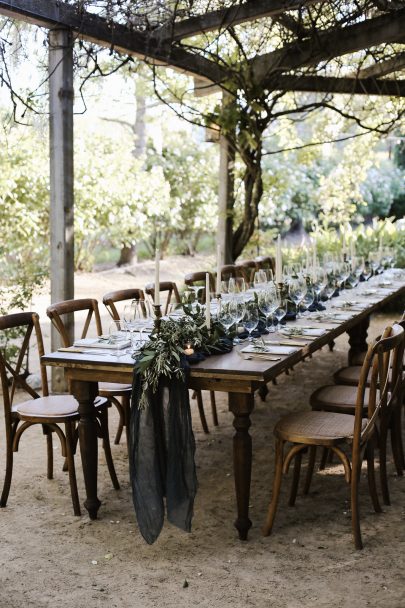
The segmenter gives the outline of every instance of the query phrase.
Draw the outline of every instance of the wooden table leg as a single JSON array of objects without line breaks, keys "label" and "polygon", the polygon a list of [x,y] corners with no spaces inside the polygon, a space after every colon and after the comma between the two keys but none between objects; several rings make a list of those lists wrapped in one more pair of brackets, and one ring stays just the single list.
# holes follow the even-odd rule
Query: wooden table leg
[{"label": "wooden table leg", "polygon": [[97,395],[97,383],[73,380],[71,380],[71,387],[72,393],[79,403],[79,408],[80,418],[78,426],[81,457],[86,493],[86,498],[84,505],[88,512],[91,519],[96,519],[98,510],[101,504],[97,496],[98,445],[97,430],[97,425],[95,414],[94,400]]},{"label": "wooden table leg", "polygon": [[361,365],[368,348],[367,339],[368,328],[369,328],[370,317],[366,316],[361,322],[357,324],[348,331],[350,349],[348,355],[348,365]]},{"label": "wooden table leg", "polygon": [[238,531],[240,540],[247,540],[248,532],[252,524],[249,518],[250,485],[251,481],[252,453],[252,440],[249,432],[249,428],[251,424],[250,415],[254,407],[254,398],[252,394],[229,393],[229,410],[233,413],[234,417],[233,425],[236,431],[233,441],[234,474],[237,505],[237,518],[234,524]]}]

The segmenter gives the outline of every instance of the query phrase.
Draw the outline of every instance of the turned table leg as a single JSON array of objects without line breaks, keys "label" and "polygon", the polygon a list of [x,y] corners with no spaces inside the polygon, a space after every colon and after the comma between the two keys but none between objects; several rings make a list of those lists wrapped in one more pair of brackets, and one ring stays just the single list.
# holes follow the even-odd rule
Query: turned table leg
[{"label": "turned table leg", "polygon": [[86,498],[84,505],[89,514],[90,519],[96,519],[98,510],[101,504],[97,496],[97,475],[98,453],[97,425],[95,413],[94,401],[97,395],[97,383],[72,380],[71,387],[72,392],[79,404],[80,421],[78,425],[80,450],[82,463],[86,494]]},{"label": "turned table leg", "polygon": [[357,324],[348,331],[350,349],[348,355],[348,364],[351,365],[361,364],[368,348],[367,341],[367,335],[370,321],[370,317],[366,316],[361,322]]},{"label": "turned table leg", "polygon": [[251,424],[250,418],[250,414],[253,410],[254,404],[254,399],[253,394],[249,394],[229,393],[229,410],[233,413],[234,417],[233,425],[236,431],[233,440],[234,475],[237,506],[237,518],[234,524],[238,531],[240,540],[247,540],[248,532],[252,524],[249,518],[250,485],[251,481],[252,453],[252,440],[249,432],[249,428]]}]

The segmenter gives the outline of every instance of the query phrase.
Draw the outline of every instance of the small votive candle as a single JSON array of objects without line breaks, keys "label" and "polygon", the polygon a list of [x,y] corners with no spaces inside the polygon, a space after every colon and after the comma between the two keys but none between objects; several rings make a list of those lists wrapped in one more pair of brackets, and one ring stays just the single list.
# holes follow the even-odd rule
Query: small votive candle
[{"label": "small votive candle", "polygon": [[187,342],[186,347],[184,350],[184,354],[186,355],[190,355],[194,354],[194,350],[189,342],[188,344]]}]

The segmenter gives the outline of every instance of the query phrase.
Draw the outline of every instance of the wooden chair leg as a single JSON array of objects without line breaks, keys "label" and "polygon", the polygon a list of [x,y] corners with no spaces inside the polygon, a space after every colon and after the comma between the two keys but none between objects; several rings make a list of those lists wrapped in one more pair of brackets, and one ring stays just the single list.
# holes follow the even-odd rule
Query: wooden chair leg
[{"label": "wooden chair leg", "polygon": [[385,505],[390,505],[390,500],[388,483],[387,468],[387,434],[388,430],[384,418],[381,418],[380,430],[379,437],[379,456],[380,474],[380,478],[383,501]]},{"label": "wooden chair leg", "polygon": [[302,457],[302,451],[297,453],[294,459],[294,467],[293,476],[290,495],[289,500],[289,506],[294,506],[295,504],[300,476]]},{"label": "wooden chair leg", "polygon": [[0,507],[6,507],[10,489],[11,485],[13,468],[13,458],[12,437],[8,436],[7,438],[6,459],[6,469],[1,498],[0,501]]},{"label": "wooden chair leg", "polygon": [[51,480],[52,478],[53,480],[53,448],[52,433],[48,428],[46,433],[47,451],[47,478]]},{"label": "wooden chair leg", "polygon": [[118,481],[112,457],[111,450],[109,435],[108,422],[108,412],[106,409],[99,411],[98,416],[99,421],[103,447],[106,461],[110,476],[113,486],[116,490],[120,490],[120,485]]},{"label": "wooden chair leg", "polygon": [[205,415],[202,397],[202,394],[200,390],[198,390],[194,393],[196,393],[196,397],[200,418],[204,433],[208,434],[210,432],[209,431]]},{"label": "wooden chair leg", "polygon": [[309,453],[308,466],[304,485],[303,490],[303,494],[306,495],[309,493],[311,483],[313,474],[316,457],[316,446],[309,446]]},{"label": "wooden chair leg", "polygon": [[214,391],[210,391],[210,399],[211,407],[213,422],[214,426],[218,426],[219,425],[218,421],[217,410],[216,406],[215,393]]},{"label": "wooden chair leg", "polygon": [[113,397],[109,397],[110,402],[115,405],[119,415],[119,420],[115,438],[114,443],[117,446],[120,442],[123,430],[125,423],[125,413],[124,406],[117,398]]},{"label": "wooden chair leg", "polygon": [[403,476],[404,464],[404,458],[401,428],[402,430],[401,410],[398,408],[393,414],[391,421],[390,427],[391,433],[391,442],[394,461],[398,477],[399,476]]},{"label": "wooden chair leg", "polygon": [[324,470],[326,466],[326,464],[329,454],[329,449],[325,447],[324,446],[322,453],[319,469],[320,470]]},{"label": "wooden chair leg", "polygon": [[267,536],[271,534],[272,529],[278,504],[282,479],[283,457],[283,449],[284,445],[283,440],[277,439],[275,453],[275,469],[273,483],[272,496],[263,530],[263,535]]},{"label": "wooden chair leg", "polygon": [[374,447],[371,439],[367,445],[366,449],[367,469],[367,473],[369,490],[372,502],[375,512],[381,513],[382,511],[379,501],[378,496],[376,485],[375,471],[374,462]]},{"label": "wooden chair leg", "polygon": [[77,517],[81,515],[80,504],[78,493],[76,476],[74,458],[74,423],[66,422],[65,425],[66,447],[66,459],[68,467],[69,480],[70,484],[71,495],[74,513]]},{"label": "wooden chair leg", "polygon": [[358,502],[360,474],[361,460],[359,457],[352,462],[351,489],[351,502],[352,524],[352,529],[354,540],[355,548],[359,550],[363,549],[360,526],[359,501]]}]

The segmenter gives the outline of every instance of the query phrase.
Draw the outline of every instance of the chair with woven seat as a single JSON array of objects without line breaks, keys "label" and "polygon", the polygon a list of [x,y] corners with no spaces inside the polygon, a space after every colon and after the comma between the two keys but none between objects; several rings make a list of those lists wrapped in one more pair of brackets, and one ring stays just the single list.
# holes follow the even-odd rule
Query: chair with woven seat
[{"label": "chair with woven seat", "polygon": [[[0,372],[3,397],[6,437],[6,470],[0,502],[1,507],[6,507],[11,485],[13,468],[14,452],[18,451],[20,440],[24,432],[33,425],[41,425],[46,438],[47,450],[47,479],[53,479],[53,455],[52,434],[56,434],[60,440],[62,455],[66,461],[74,513],[80,516],[80,506],[77,487],[74,460],[77,442],[77,431],[76,426],[79,419],[78,402],[70,395],[49,395],[46,368],[40,362],[40,358],[44,353],[43,341],[38,314],[30,312],[23,312],[0,317],[0,332],[7,332],[11,330],[18,333],[22,341],[17,354],[10,356],[6,349],[0,353]],[[119,484],[116,476],[111,454],[108,436],[107,399],[98,397],[95,403],[99,435],[102,439],[107,463],[114,487],[119,490]],[[41,382],[42,396],[27,383],[22,373],[22,365],[33,337],[35,338]],[[15,398],[21,394],[16,391],[24,391],[31,398],[15,404]],[[31,356],[34,351],[31,346]]]},{"label": "chair with woven seat", "polygon": [[116,304],[135,300],[144,300],[145,296],[142,289],[134,288],[128,288],[130,289],[118,290],[109,292],[103,296],[102,300],[109,313],[113,320],[120,320],[121,316],[118,311]]},{"label": "chair with woven seat", "polygon": [[[66,315],[83,312],[87,312],[80,338],[86,338],[92,319],[94,319],[96,333],[98,336],[102,335],[102,327],[97,300],[88,298],[63,301],[52,305],[48,307],[46,312],[52,323],[59,333],[64,347],[71,347],[72,343],[66,327]],[[115,445],[119,443],[124,426],[128,430],[127,422],[129,421],[130,403],[132,388],[130,384],[99,382],[99,395],[105,397],[113,403],[118,410],[119,418],[119,422],[115,440]]]},{"label": "chair with woven seat", "polygon": [[[180,304],[181,300],[179,292],[177,286],[175,282],[166,281],[159,283],[159,293],[166,293],[166,298],[165,303],[163,307],[163,315],[168,314],[169,306],[174,303],[176,304]],[[150,296],[154,303],[155,297],[155,283],[148,283],[145,287],[145,293]]]},{"label": "chair with woven seat", "polygon": [[[352,529],[356,549],[361,549],[363,545],[361,536],[358,501],[360,474],[363,457],[366,456],[370,496],[376,513],[381,511],[375,482],[374,459],[374,449],[376,441],[376,417],[384,417],[384,410],[390,410],[398,397],[400,390],[399,381],[392,387],[387,376],[390,366],[396,373],[402,360],[404,345],[404,329],[398,325],[386,328],[381,338],[370,346],[363,364],[357,391],[354,415],[325,411],[308,411],[290,414],[282,418],[276,425],[274,431],[276,438],[276,457],[272,496],[263,530],[264,535],[269,535],[272,530],[278,503],[283,473],[287,473],[292,460],[294,460],[294,472],[289,504],[295,505],[300,473],[302,454],[309,450],[311,463],[314,461],[317,447],[327,447],[336,454],[344,467],[345,479],[350,486]],[[365,401],[366,380],[371,369],[371,379],[367,405]],[[287,443],[291,445],[285,455],[284,448]]]},{"label": "chair with woven seat", "polygon": [[201,294],[199,298],[200,303],[205,302],[206,273],[209,275],[209,284],[211,293],[215,293],[215,282],[214,277],[211,272],[201,271],[196,272],[185,274],[184,281],[185,285],[189,287],[201,287]]},{"label": "chair with woven seat", "polygon": [[[342,412],[353,415],[356,401],[356,387],[358,383],[362,366],[349,366],[338,370],[334,376],[334,380],[339,382],[334,385],[327,385],[319,388],[310,396],[310,402],[313,409],[338,412]],[[391,431],[391,442],[394,461],[398,475],[402,477],[404,468],[404,454],[401,429],[402,427],[401,416],[402,406],[400,398],[387,416],[380,420],[379,437],[380,469],[383,497],[385,504],[390,504],[387,478],[386,457],[388,431]],[[388,370],[389,383],[394,385],[397,381],[404,384],[402,362],[399,377],[394,376],[392,369]],[[369,389],[372,377],[371,370],[366,380],[365,401],[367,405],[369,397]],[[405,329],[405,321],[401,321],[397,324]],[[325,453],[322,460],[322,468],[325,461],[326,455]]]}]

